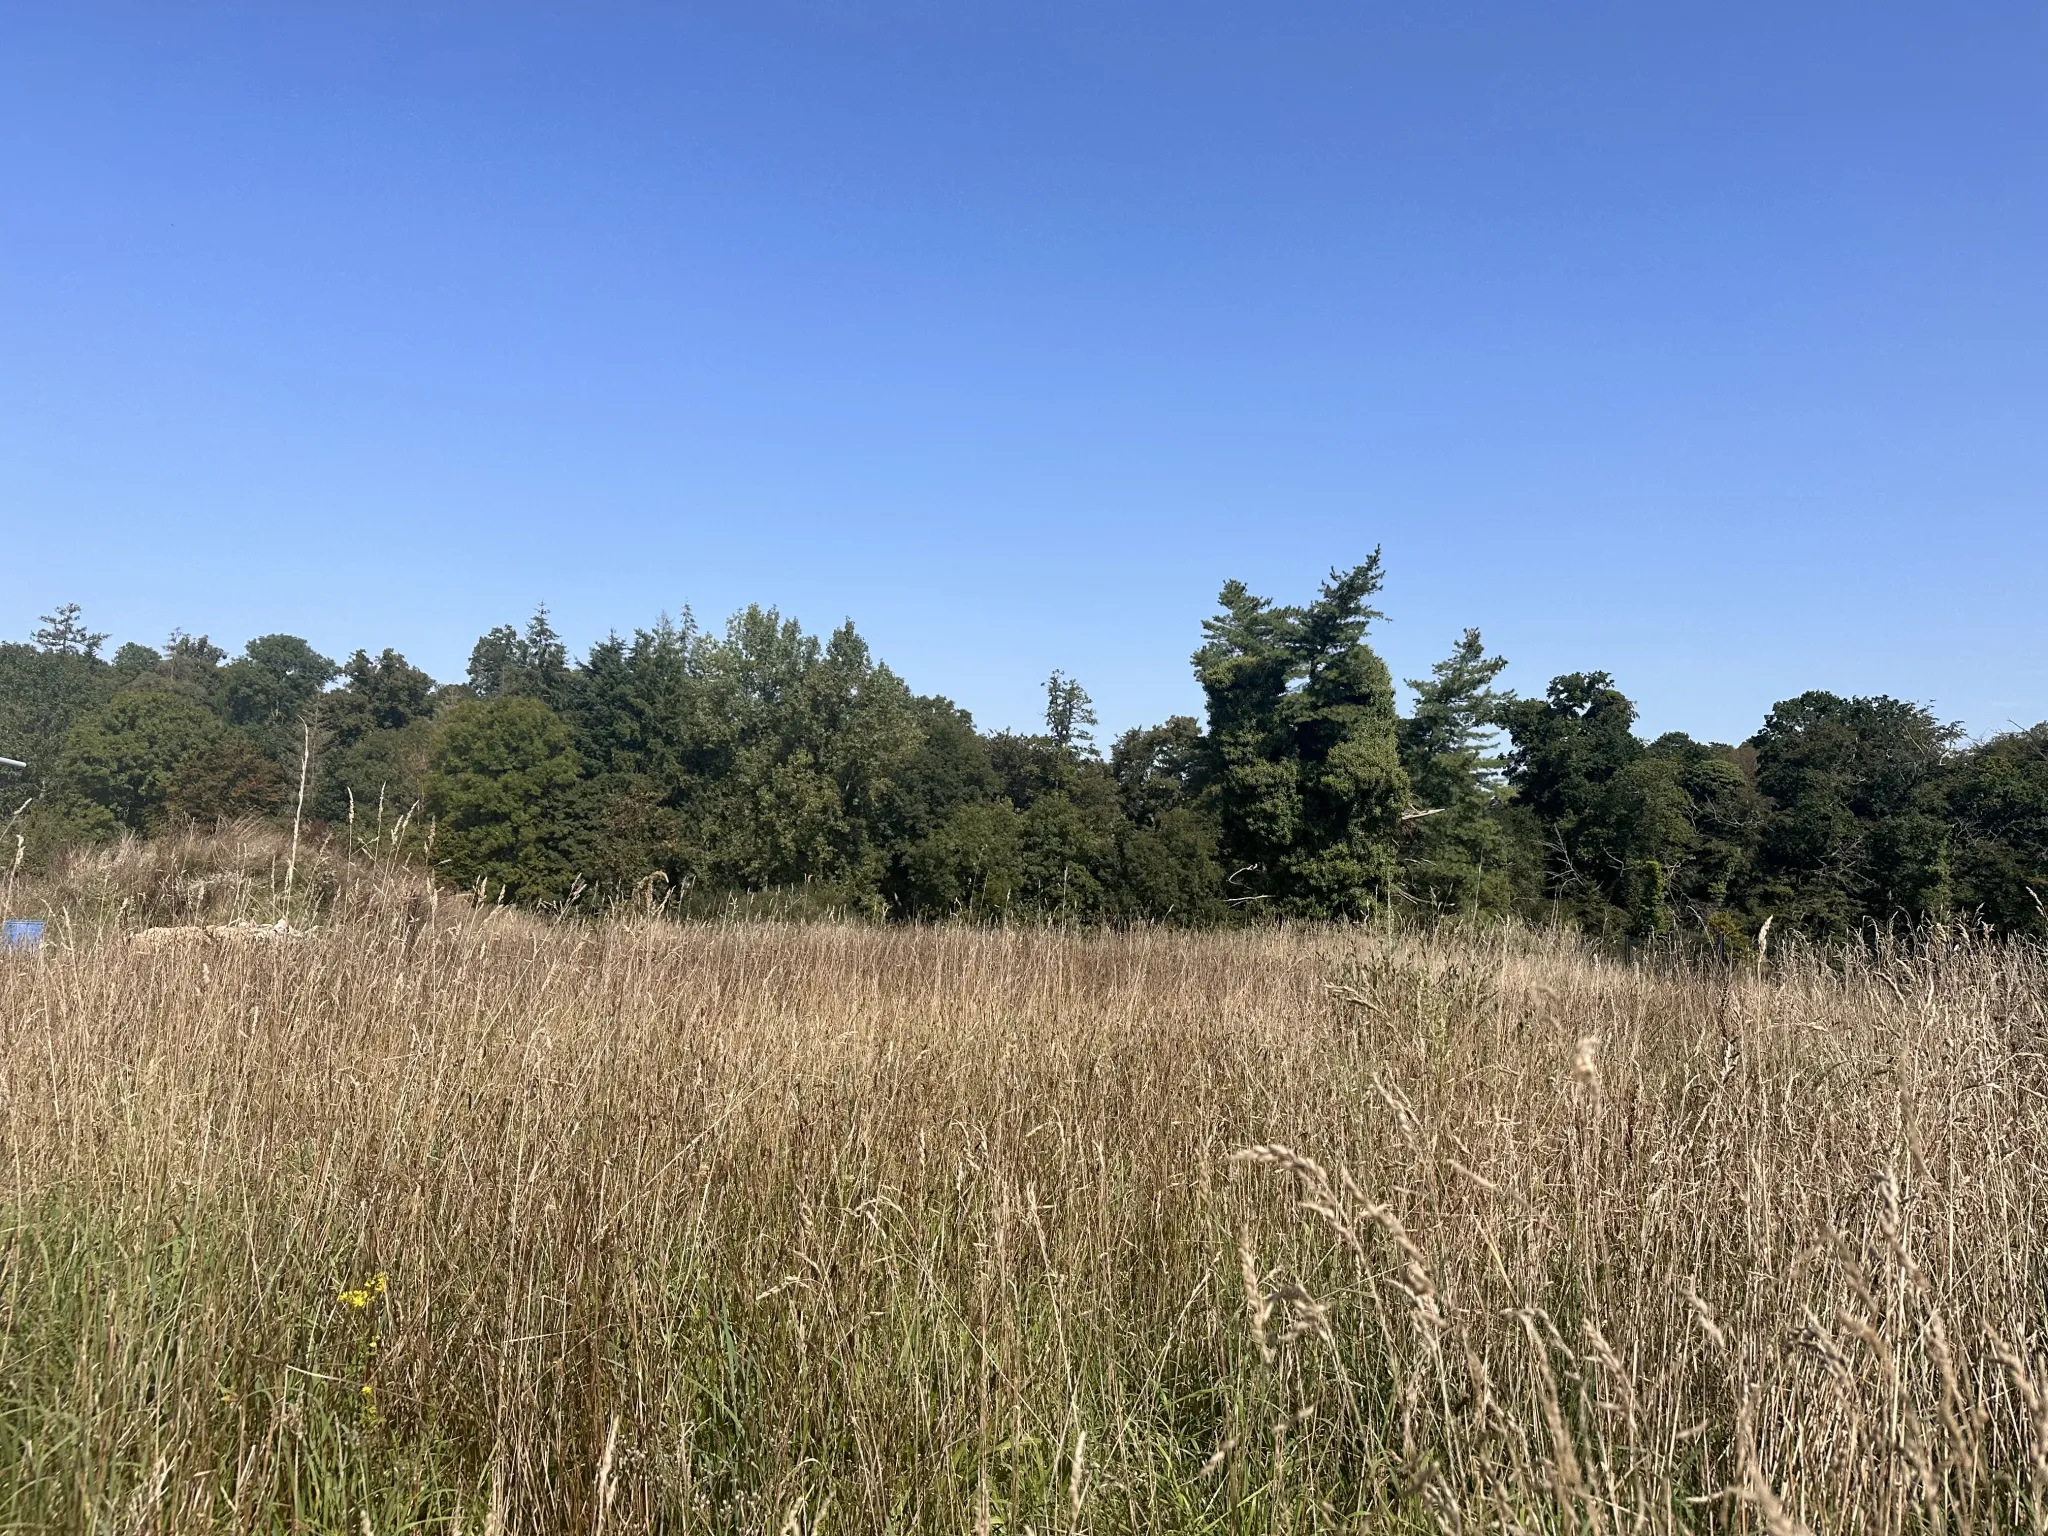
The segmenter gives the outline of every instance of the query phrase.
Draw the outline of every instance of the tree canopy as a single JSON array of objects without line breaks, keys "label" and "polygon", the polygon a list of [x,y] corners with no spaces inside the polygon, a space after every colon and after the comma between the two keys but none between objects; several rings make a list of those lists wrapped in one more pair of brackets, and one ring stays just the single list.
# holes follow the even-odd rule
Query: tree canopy
[{"label": "tree canopy", "polygon": [[1235,901],[1271,901],[1276,911],[1315,916],[1359,916],[1390,890],[1395,872],[1394,835],[1410,791],[1400,759],[1393,685],[1386,665],[1363,640],[1371,620],[1382,616],[1366,602],[1383,584],[1378,552],[1349,572],[1333,572],[1315,600],[1300,607],[1275,605],[1233,580],[1221,589],[1219,614],[1203,622],[1206,641],[1193,660],[1207,700],[1222,848]]},{"label": "tree canopy", "polygon": [[715,629],[665,617],[573,655],[545,610],[479,637],[462,683],[441,684],[393,648],[356,648],[339,666],[300,636],[263,634],[232,657],[202,633],[116,647],[70,603],[45,616],[27,642],[0,643],[0,755],[25,760],[4,810],[28,857],[47,857],[62,843],[226,818],[290,816],[302,765],[309,785],[303,814],[363,837],[400,819],[433,829],[422,841],[442,878],[511,901],[557,904],[660,897],[688,908],[744,896],[896,919],[1225,922],[1268,918],[1510,914],[1567,921],[1625,943],[1683,934],[1741,950],[1767,922],[1830,941],[1876,926],[1955,916],[2048,936],[2048,723],[1974,743],[1914,702],[1811,691],[1777,704],[1745,743],[1637,735],[1635,706],[1608,671],[1569,672],[1529,699],[1500,686],[1506,662],[1469,628],[1401,703],[1369,636],[1384,576],[1378,552],[1292,605],[1226,582],[1192,659],[1206,712],[1124,730],[1099,751],[1094,701],[1073,674],[1051,673],[1041,731],[985,731],[953,700],[916,693],[848,623],[819,636],[774,610],[749,606]]}]

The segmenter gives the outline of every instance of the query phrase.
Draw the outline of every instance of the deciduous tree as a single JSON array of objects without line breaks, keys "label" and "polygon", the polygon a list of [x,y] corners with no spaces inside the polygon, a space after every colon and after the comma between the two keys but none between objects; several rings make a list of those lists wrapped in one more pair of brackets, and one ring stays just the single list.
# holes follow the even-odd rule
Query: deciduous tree
[{"label": "deciduous tree", "polygon": [[426,807],[436,822],[434,854],[452,880],[518,901],[558,901],[567,896],[578,873],[576,854],[583,806],[579,794],[579,763],[567,725],[536,698],[515,696],[465,702],[454,707],[434,740],[426,789]]}]

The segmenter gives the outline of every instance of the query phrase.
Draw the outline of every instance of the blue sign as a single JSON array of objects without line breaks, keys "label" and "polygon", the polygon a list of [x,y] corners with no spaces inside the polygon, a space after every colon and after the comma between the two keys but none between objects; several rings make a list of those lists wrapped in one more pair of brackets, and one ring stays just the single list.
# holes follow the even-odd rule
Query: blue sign
[{"label": "blue sign", "polygon": [[23,919],[7,919],[0,926],[0,948],[9,952],[34,951],[39,949],[45,926],[43,920]]}]

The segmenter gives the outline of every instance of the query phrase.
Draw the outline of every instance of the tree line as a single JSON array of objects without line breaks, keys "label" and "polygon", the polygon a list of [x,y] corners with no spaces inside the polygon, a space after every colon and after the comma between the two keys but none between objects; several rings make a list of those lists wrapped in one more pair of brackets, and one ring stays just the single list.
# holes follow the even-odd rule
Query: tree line
[{"label": "tree line", "polygon": [[350,829],[406,827],[442,878],[497,899],[552,906],[774,893],[791,902],[882,917],[1217,923],[1260,915],[1350,919],[1381,911],[1558,917],[1617,940],[1686,932],[1740,950],[1768,920],[1828,940],[1874,923],[1969,917],[2006,931],[2048,936],[2048,723],[1972,742],[1918,703],[1813,691],[1782,701],[1740,745],[1635,734],[1635,708],[1606,672],[1569,673],[1528,699],[1496,686],[1505,664],[1469,629],[1399,710],[1391,673],[1367,640],[1383,575],[1378,553],[1292,606],[1227,583],[1192,660],[1207,712],[1121,733],[1102,750],[1088,693],[1068,675],[1050,677],[1041,732],[984,731],[952,700],[918,693],[873,655],[850,622],[821,638],[771,610],[750,606],[717,631],[665,619],[572,657],[543,610],[478,639],[463,682],[440,684],[392,648],[335,661],[289,634],[257,637],[232,658],[201,634],[114,650],[68,604],[25,643],[0,643],[0,755],[26,760],[11,822],[20,859],[46,859],[67,844],[232,817],[303,817]]}]

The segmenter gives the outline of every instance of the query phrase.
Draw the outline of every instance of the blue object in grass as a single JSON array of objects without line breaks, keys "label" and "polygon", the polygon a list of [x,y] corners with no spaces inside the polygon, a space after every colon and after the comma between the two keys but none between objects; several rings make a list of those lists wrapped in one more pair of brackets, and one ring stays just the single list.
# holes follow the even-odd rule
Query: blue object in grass
[{"label": "blue object in grass", "polygon": [[44,921],[31,919],[7,919],[0,926],[0,948],[9,952],[34,951],[39,949],[45,926]]}]

